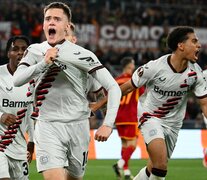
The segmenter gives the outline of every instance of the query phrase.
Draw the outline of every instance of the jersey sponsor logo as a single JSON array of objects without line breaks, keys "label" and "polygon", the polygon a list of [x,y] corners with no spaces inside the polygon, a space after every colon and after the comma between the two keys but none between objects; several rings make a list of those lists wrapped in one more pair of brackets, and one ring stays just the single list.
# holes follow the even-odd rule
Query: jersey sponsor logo
[{"label": "jersey sponsor logo", "polygon": [[32,101],[11,101],[8,99],[3,99],[2,102],[2,107],[21,107],[19,108],[24,107],[26,107],[30,104],[34,102]]},{"label": "jersey sponsor logo", "polygon": [[186,94],[187,94],[188,91],[167,91],[160,89],[161,88],[155,85],[154,87],[154,91],[160,94],[160,95],[167,96],[182,96]]}]

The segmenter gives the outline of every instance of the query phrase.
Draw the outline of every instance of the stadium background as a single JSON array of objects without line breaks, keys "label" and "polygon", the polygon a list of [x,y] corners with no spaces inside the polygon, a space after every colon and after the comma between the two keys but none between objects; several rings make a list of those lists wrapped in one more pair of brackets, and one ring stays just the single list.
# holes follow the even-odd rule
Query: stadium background
[{"label": "stadium background", "polygon": [[[120,72],[120,61],[123,56],[133,56],[137,67],[149,61],[169,52],[169,50],[165,47],[166,35],[173,27],[180,25],[186,25],[194,27],[202,45],[199,61],[198,62],[202,69],[207,69],[207,11],[207,5],[205,0],[69,0],[61,0],[66,3],[72,8],[72,20],[76,26],[76,32],[78,39],[78,44],[93,51],[115,78]],[[5,54],[5,45],[9,37],[16,35],[23,34],[29,37],[32,43],[38,43],[45,39],[42,31],[43,11],[43,7],[50,2],[54,2],[49,0],[0,0],[0,64],[8,63]],[[200,109],[198,103],[193,95],[189,96],[186,115],[181,132],[182,136],[178,141],[177,149],[174,154],[174,158],[186,158],[199,159],[198,167],[200,168],[198,172],[205,175],[205,179],[207,179],[207,173],[201,170],[202,166],[201,159],[203,155],[202,152],[203,148],[207,146],[207,134]],[[118,159],[120,156],[120,143],[115,129],[109,142],[103,143],[91,142],[89,159]],[[140,137],[136,151],[133,155],[133,159],[147,158],[146,152],[143,142]],[[91,122],[91,129],[95,129],[102,123],[102,116],[99,111]],[[187,162],[182,168],[190,165]],[[91,130],[92,137],[95,130]],[[112,147],[114,149],[109,151]],[[89,162],[89,169],[91,167]]]}]

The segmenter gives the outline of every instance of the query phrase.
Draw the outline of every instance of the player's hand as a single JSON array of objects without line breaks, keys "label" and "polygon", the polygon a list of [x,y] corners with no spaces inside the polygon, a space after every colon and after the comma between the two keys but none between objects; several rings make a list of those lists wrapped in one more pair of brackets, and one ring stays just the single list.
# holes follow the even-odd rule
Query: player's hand
[{"label": "player's hand", "polygon": [[90,103],[89,104],[89,108],[90,108],[92,112],[96,112],[99,108],[98,103],[94,102]]},{"label": "player's hand", "polygon": [[12,124],[16,123],[16,122],[17,119],[15,115],[6,113],[3,113],[1,117],[0,121],[7,126],[14,125]]},{"label": "player's hand", "polygon": [[107,97],[103,97],[103,98],[96,102],[91,103],[89,104],[89,108],[94,112],[95,112],[99,109],[103,107],[107,102]]},{"label": "player's hand", "polygon": [[46,51],[45,58],[44,57],[46,64],[53,64],[55,60],[58,56],[58,48],[54,47],[52,48],[51,48]]},{"label": "player's hand", "polygon": [[27,159],[28,163],[31,163],[32,159],[32,155],[28,150],[27,153]]},{"label": "player's hand", "polygon": [[34,151],[34,143],[32,142],[28,142],[27,147],[27,159],[28,163],[31,163]]},{"label": "player's hand", "polygon": [[108,138],[112,132],[112,128],[108,126],[104,125],[100,126],[102,127],[99,127],[95,134],[95,140],[99,141],[103,141],[101,142],[106,141],[107,141]]}]

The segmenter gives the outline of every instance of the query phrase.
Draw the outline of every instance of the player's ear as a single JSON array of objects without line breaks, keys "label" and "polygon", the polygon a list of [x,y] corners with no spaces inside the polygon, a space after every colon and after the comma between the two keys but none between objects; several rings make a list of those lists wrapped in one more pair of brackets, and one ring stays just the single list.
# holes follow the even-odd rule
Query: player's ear
[{"label": "player's ear", "polygon": [[72,41],[73,43],[77,43],[77,37],[76,36],[72,36]]},{"label": "player's ear", "polygon": [[70,24],[67,24],[65,29],[65,33],[68,34],[69,34],[70,30]]},{"label": "player's ear", "polygon": [[71,25],[72,24],[68,23],[66,28],[69,29],[70,29]]},{"label": "player's ear", "polygon": [[178,44],[178,48],[181,50],[185,49],[184,48],[184,44],[181,42],[179,43]]}]

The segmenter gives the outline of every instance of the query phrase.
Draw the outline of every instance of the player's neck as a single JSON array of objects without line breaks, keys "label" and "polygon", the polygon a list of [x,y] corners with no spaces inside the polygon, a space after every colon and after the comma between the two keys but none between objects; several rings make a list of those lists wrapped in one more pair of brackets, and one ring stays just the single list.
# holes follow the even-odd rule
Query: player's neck
[{"label": "player's neck", "polygon": [[52,44],[48,42],[49,45],[53,47],[54,47],[58,44],[61,44],[65,42],[65,39],[62,40],[54,44]]},{"label": "player's neck", "polygon": [[13,75],[16,70],[16,68],[9,64],[7,64],[7,68],[10,74]]},{"label": "player's neck", "polygon": [[170,56],[169,57],[168,61],[171,66],[173,67],[174,71],[179,72],[177,73],[182,72],[187,68],[188,64],[188,61],[181,58],[178,58],[180,57],[175,55],[175,54],[173,54]]}]

